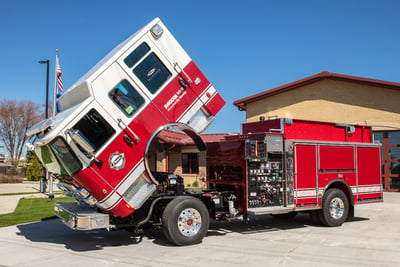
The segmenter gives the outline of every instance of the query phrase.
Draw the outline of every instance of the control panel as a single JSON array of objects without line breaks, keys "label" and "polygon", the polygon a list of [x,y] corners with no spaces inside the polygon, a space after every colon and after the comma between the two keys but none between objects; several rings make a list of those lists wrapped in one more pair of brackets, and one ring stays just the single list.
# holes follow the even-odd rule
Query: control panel
[{"label": "control panel", "polygon": [[284,205],[284,186],[285,184],[283,174],[283,160],[282,137],[278,135],[265,136],[267,137],[263,140],[246,140],[247,178],[248,208],[282,206]]},{"label": "control panel", "polygon": [[282,161],[270,161],[256,162],[248,161],[248,208],[262,207],[279,206],[283,205],[283,188],[284,190],[283,176]]}]

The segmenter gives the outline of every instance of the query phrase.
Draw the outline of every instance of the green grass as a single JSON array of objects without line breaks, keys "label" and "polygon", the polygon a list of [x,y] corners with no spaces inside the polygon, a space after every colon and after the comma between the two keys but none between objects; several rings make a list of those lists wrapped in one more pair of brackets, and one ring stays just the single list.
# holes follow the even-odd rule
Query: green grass
[{"label": "green grass", "polygon": [[57,202],[74,202],[75,199],[70,197],[60,197],[52,200],[48,198],[24,198],[20,200],[14,212],[13,213],[3,214],[0,215],[0,227],[9,226],[19,224],[39,221],[51,218],[54,218],[54,204]]}]

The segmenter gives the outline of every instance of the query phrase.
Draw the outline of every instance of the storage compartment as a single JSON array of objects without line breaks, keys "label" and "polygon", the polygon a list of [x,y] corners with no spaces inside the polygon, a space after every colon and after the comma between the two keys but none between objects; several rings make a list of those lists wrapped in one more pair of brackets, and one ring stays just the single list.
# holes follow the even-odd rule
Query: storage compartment
[{"label": "storage compartment", "polygon": [[110,228],[109,219],[109,215],[107,214],[97,212],[95,209],[89,206],[81,206],[74,202],[67,202],[63,203],[55,203],[55,212],[56,216],[60,218],[64,223],[72,229],[77,230],[86,230]]}]

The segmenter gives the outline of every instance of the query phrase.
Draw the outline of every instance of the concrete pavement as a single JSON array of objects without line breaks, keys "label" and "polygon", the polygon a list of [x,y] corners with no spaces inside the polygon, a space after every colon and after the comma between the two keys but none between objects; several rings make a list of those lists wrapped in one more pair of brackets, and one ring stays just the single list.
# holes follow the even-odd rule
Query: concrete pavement
[{"label": "concrete pavement", "polygon": [[266,216],[256,218],[249,224],[237,222],[225,223],[212,222],[207,235],[200,245],[181,247],[171,246],[162,235],[147,230],[141,242],[125,231],[72,231],[56,219],[15,226],[0,228],[0,266],[73,266],[78,264],[88,266],[222,266],[398,266],[400,261],[400,230],[398,226],[400,219],[400,193],[384,193],[385,203],[358,205],[355,209],[356,216],[340,227],[331,228],[314,225],[306,214],[301,213],[292,220],[284,220]]},{"label": "concrete pavement", "polygon": [[[40,191],[40,182],[36,181],[34,182],[15,183],[7,184],[0,184],[0,214],[10,213],[14,211],[18,203],[21,198],[43,197],[47,197],[47,195],[39,193]],[[53,192],[60,191],[54,182],[53,188]],[[1,195],[4,194],[11,194],[22,193],[19,195]],[[48,188],[47,191],[48,193]]]},{"label": "concrete pavement", "polygon": [[39,181],[35,181],[29,182],[31,181],[26,181],[22,183],[0,183],[0,194],[11,193],[26,193],[30,192],[32,193],[39,192],[40,188],[40,183]]}]

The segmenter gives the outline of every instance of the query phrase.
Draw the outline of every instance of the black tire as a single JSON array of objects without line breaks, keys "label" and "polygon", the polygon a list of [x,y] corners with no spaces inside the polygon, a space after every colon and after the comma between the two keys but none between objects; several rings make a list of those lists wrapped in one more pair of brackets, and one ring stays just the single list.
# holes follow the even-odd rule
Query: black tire
[{"label": "black tire", "polygon": [[172,243],[179,246],[199,244],[207,233],[209,226],[209,215],[206,206],[199,200],[195,198],[186,196],[174,198],[171,202],[170,201],[163,212],[162,219],[162,229],[165,237]]},{"label": "black tire", "polygon": [[323,224],[330,227],[334,227],[342,225],[346,220],[348,216],[349,210],[349,202],[346,195],[343,191],[339,189],[334,188],[328,190],[325,194],[323,198],[322,205],[322,209],[320,212],[320,218]]},{"label": "black tire", "polygon": [[309,212],[310,218],[312,223],[316,225],[325,225],[321,219],[322,215],[322,210],[314,210]]}]

